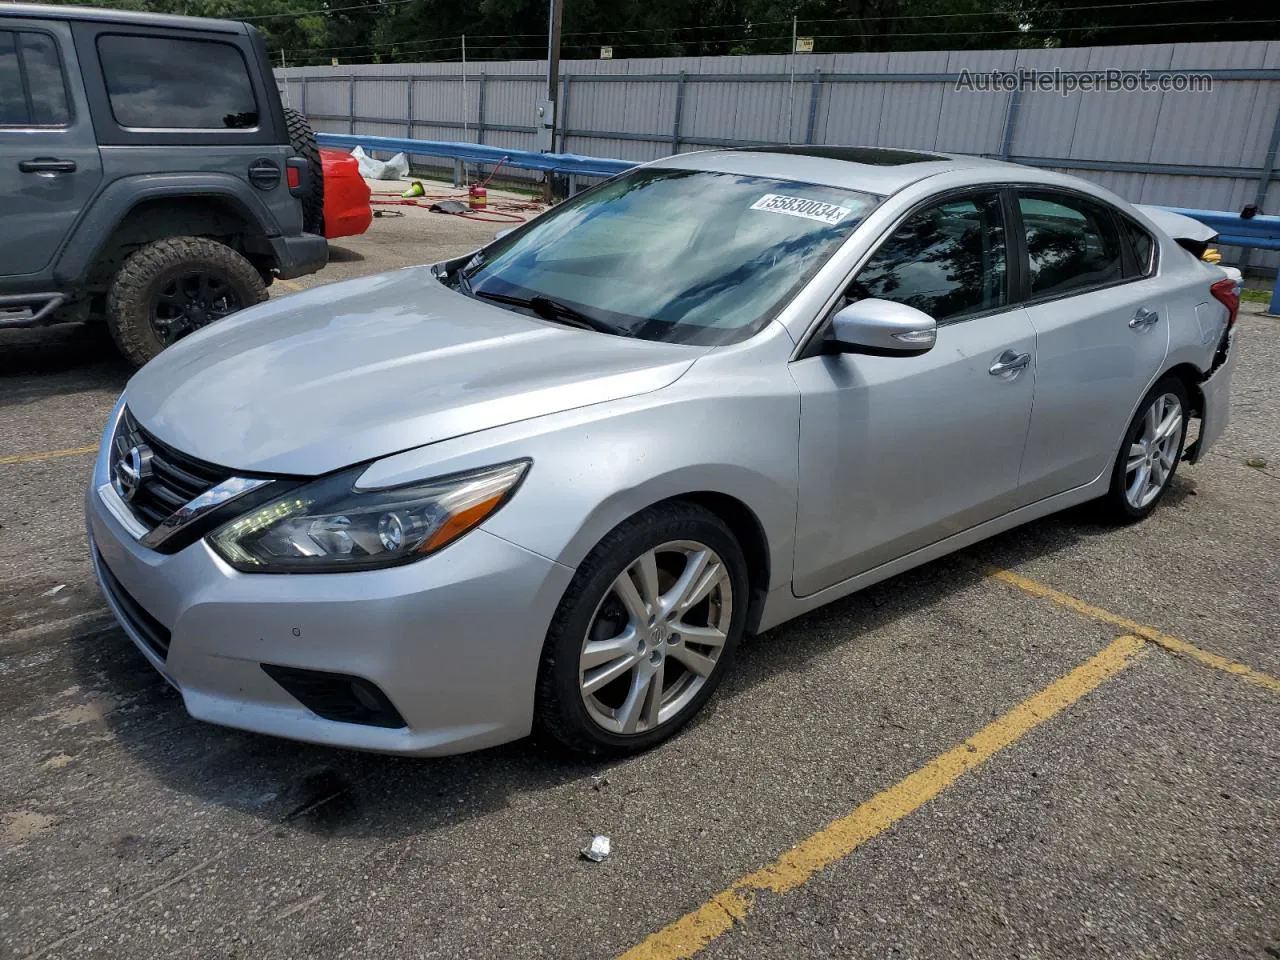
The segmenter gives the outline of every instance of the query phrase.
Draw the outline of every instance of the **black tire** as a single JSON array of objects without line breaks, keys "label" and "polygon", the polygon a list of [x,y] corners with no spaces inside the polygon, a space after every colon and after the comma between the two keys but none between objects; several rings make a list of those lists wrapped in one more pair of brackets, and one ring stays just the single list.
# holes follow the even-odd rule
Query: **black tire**
[{"label": "black tire", "polygon": [[[672,502],[647,509],[616,527],[596,546],[579,567],[557,609],[545,641],[538,677],[535,720],[536,732],[545,734],[572,752],[589,756],[622,755],[645,750],[673,736],[703,707],[730,668],[745,626],[749,587],[746,563],[738,542],[723,521],[710,511],[690,503]],[[641,554],[674,541],[695,541],[710,548],[719,556],[728,575],[731,601],[725,640],[706,679],[677,713],[649,729],[627,735],[607,730],[591,717],[580,684],[579,664],[584,642],[611,592],[611,585]],[[678,654],[671,654],[679,673],[672,671],[671,689],[677,688],[685,672],[692,681],[693,671],[686,671]],[[678,635],[667,644],[683,642]],[[688,613],[696,617],[697,606]]]},{"label": "black tire", "polygon": [[285,107],[284,111],[289,142],[295,155],[306,159],[308,168],[308,189],[301,198],[303,213],[303,228],[306,232],[324,235],[324,180],[322,163],[314,132],[303,114],[296,110]]},{"label": "black tire", "polygon": [[[1188,392],[1183,382],[1178,377],[1165,377],[1155,384],[1143,399],[1126,431],[1113,465],[1110,489],[1099,502],[1104,518],[1116,523],[1127,524],[1142,520],[1152,512],[1164,497],[1173,481],[1178,466],[1181,461],[1185,442],[1189,404]],[[1176,448],[1172,462],[1158,490],[1150,500],[1139,505],[1132,502],[1129,494],[1130,482],[1128,467],[1131,447],[1137,444],[1145,430],[1148,413],[1156,402],[1167,396],[1174,396],[1180,405],[1181,421],[1177,428]]]},{"label": "black tire", "polygon": [[[173,237],[147,244],[130,255],[112,281],[107,297],[107,325],[119,351],[133,364],[140,367],[176,340],[211,321],[266,300],[266,287],[257,269],[239,253],[218,241],[199,237]],[[179,311],[175,304],[181,299],[198,300],[203,289],[208,308],[195,307],[178,319],[164,322]],[[201,288],[199,277],[208,278],[205,287]]]}]

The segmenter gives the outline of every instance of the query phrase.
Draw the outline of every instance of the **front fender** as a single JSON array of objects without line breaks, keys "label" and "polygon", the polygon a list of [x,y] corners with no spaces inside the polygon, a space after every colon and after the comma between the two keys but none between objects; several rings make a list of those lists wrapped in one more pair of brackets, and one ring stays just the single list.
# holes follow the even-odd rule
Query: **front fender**
[{"label": "front fender", "polygon": [[799,394],[781,364],[777,369],[781,376],[746,380],[735,393],[732,375],[716,375],[705,357],[681,380],[654,393],[551,415],[423,447],[378,461],[358,480],[361,487],[393,485],[526,457],[534,462],[513,501],[484,523],[483,529],[569,567],[577,567],[597,543],[618,524],[656,502],[706,491],[733,497],[751,511],[764,534],[769,554],[770,588],[791,582],[796,509]]}]

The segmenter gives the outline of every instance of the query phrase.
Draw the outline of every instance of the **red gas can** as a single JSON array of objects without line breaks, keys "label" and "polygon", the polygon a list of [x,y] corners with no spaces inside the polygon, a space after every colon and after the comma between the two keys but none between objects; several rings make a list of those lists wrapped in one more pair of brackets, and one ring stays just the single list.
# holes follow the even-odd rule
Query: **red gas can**
[{"label": "red gas can", "polygon": [[468,205],[471,210],[483,210],[487,208],[487,191],[484,185],[476,183],[470,186],[468,193]]}]

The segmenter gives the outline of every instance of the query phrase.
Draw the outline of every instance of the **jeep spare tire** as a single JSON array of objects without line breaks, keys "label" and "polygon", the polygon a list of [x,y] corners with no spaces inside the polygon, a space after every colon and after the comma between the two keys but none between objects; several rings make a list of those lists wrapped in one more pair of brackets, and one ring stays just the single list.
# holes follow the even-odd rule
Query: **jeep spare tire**
[{"label": "jeep spare tire", "polygon": [[200,237],[172,237],[143,246],[130,255],[113,280],[107,294],[107,323],[113,339],[125,358],[140,367],[177,340],[214,321],[267,299],[265,284],[257,269],[239,253],[220,242]]},{"label": "jeep spare tire", "polygon": [[285,107],[284,112],[289,140],[294,155],[306,159],[308,172],[306,190],[301,198],[303,213],[303,229],[307,232],[324,236],[324,178],[321,158],[314,133],[304,115],[295,109]]}]

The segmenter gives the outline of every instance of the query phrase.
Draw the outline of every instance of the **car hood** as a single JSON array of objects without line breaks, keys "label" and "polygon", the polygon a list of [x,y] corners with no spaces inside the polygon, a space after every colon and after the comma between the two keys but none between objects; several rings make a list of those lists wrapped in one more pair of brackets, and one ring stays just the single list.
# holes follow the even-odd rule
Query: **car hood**
[{"label": "car hood", "polygon": [[126,390],[127,406],[141,425],[161,441],[199,459],[239,471],[313,475],[407,449],[530,418],[653,391],[677,380],[706,349],[645,341],[557,325],[476,300],[440,285],[428,267],[416,267],[318,288],[260,305],[203,329],[161,353],[130,380]]}]

